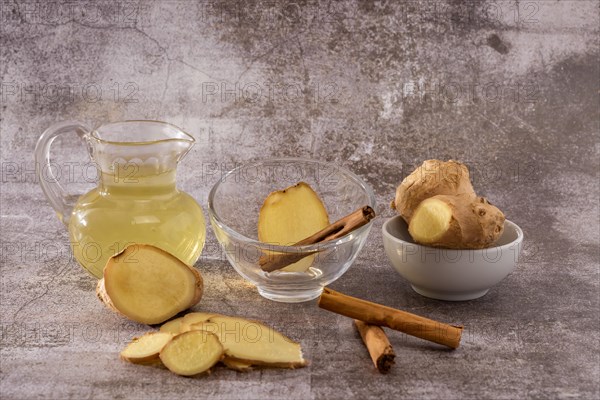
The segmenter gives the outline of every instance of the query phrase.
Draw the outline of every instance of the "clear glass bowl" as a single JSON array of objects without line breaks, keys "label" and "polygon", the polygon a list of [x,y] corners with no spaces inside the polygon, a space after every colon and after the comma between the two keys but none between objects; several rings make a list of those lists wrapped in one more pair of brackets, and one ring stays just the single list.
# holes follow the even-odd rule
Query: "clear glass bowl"
[{"label": "clear glass bowl", "polygon": [[[280,246],[258,241],[257,224],[260,209],[265,199],[271,192],[283,189],[302,181],[308,183],[322,199],[328,212],[331,223],[367,204],[375,209],[375,199],[372,189],[356,175],[344,168],[334,164],[299,158],[271,159],[240,166],[225,174],[213,187],[209,196],[209,213],[212,226],[218,240],[222,246],[229,262],[241,276],[257,286],[259,292],[263,297],[280,302],[304,302],[320,296],[323,287],[339,278],[352,264],[365,242],[371,228],[372,222],[338,239],[312,245],[298,246]],[[266,252],[316,254],[313,264],[306,272],[264,271],[260,268],[259,260]]]}]

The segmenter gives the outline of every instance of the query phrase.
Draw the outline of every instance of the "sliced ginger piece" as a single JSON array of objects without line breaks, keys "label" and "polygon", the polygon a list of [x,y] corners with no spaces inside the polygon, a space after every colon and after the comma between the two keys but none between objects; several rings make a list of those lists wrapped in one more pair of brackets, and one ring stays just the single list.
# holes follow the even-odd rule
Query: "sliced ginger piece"
[{"label": "sliced ginger piece", "polygon": [[174,334],[178,334],[182,332],[181,329],[181,322],[183,319],[183,317],[178,317],[162,324],[159,330],[160,332],[164,332]]},{"label": "sliced ginger piece", "polygon": [[160,332],[150,332],[143,335],[138,338],[134,338],[120,354],[122,359],[136,364],[150,364],[159,360],[159,353],[164,347],[173,337],[172,333]]},{"label": "sliced ginger piece", "polygon": [[409,232],[416,243],[439,247],[461,249],[480,249],[492,245],[500,236],[503,230],[505,217],[499,209],[489,203],[485,198],[479,197],[474,198],[470,195],[438,195],[422,201],[415,211],[409,225]]},{"label": "sliced ginger piece", "polygon": [[217,337],[213,334],[200,330],[193,330],[176,335],[160,352],[159,358],[165,366],[171,371],[179,375],[186,376],[192,376],[207,371],[223,358],[224,351],[223,347]]},{"label": "sliced ginger piece", "polygon": [[[325,207],[322,201],[313,189],[304,181],[283,190],[272,192],[265,200],[260,210],[258,224],[258,237],[261,242],[285,246],[292,245],[321,230],[329,225],[329,218]],[[310,255],[280,270],[282,271],[293,272],[304,272],[308,270],[314,261],[314,255]]]},{"label": "sliced ginger piece", "polygon": [[110,308],[137,322],[148,324],[157,324],[165,321],[182,311],[198,303],[202,295],[203,282],[199,273],[169,253],[150,245],[135,244],[127,247],[125,250],[109,259],[104,269],[104,277],[98,282],[97,293],[98,297]]},{"label": "sliced ginger piece", "polygon": [[[209,316],[205,320],[201,321],[202,317],[201,315],[194,316],[193,314],[203,314],[205,313],[190,313],[190,318],[187,322],[192,322],[192,318],[199,321],[191,324],[186,327],[187,331],[196,330],[203,330],[214,334],[218,330],[207,320],[211,317],[222,316],[218,314],[205,314]],[[252,364],[253,363],[225,356],[222,361],[222,362],[227,368],[241,372],[245,372],[251,370]]]},{"label": "sliced ginger piece", "polygon": [[215,313],[193,312],[187,314],[182,318],[180,326],[180,332],[186,332],[192,330],[192,325],[204,322],[210,318],[219,315]]},{"label": "sliced ginger piece", "polygon": [[248,362],[239,360],[232,358],[226,356],[222,361],[222,362],[227,368],[240,372],[246,372],[251,370],[252,368],[252,364]]},{"label": "sliced ginger piece", "polygon": [[254,365],[258,365],[287,368],[303,367],[308,363],[303,358],[300,344],[294,342],[277,331],[258,322],[236,317],[222,316],[217,316],[209,319],[208,321],[193,325],[193,329],[199,329],[216,335],[224,346],[226,358]]}]

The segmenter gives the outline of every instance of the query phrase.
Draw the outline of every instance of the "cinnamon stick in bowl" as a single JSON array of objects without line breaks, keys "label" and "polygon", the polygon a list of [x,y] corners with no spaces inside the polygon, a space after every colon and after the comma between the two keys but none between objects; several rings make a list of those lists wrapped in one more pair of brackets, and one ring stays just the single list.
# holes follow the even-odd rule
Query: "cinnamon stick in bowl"
[{"label": "cinnamon stick in bowl", "polygon": [[319,307],[345,316],[363,321],[369,324],[388,327],[405,333],[420,338],[453,348],[459,348],[463,327],[450,325],[429,319],[403,311],[343,294],[325,287],[318,303]]},{"label": "cinnamon stick in bowl", "polygon": [[[326,227],[320,231],[292,245],[295,246],[301,246],[319,243],[337,239],[365,225],[375,218],[376,214],[372,207],[367,205],[358,209]],[[270,272],[281,269],[319,251],[315,251],[272,254],[265,254],[260,258],[259,263],[263,271]]]}]

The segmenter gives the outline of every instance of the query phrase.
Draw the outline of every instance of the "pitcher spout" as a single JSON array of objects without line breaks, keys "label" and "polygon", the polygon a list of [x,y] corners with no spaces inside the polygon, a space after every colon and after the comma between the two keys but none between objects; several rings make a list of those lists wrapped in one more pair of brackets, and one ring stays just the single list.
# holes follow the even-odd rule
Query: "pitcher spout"
[{"label": "pitcher spout", "polygon": [[102,175],[107,174],[113,175],[114,179],[118,180],[123,177],[144,176],[162,173],[175,170],[178,162],[185,157],[196,141],[192,136],[175,126],[164,122],[152,121],[125,121],[106,124],[94,129],[86,138],[89,144],[91,156],[96,163]]}]

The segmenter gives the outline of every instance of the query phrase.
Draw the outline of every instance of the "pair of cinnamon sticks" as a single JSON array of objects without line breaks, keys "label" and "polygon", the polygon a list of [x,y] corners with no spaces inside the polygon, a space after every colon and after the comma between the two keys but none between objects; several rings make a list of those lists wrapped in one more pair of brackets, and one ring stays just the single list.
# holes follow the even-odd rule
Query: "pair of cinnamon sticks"
[{"label": "pair of cinnamon sticks", "polygon": [[[354,319],[357,328],[366,346],[377,369],[382,373],[387,373],[394,363],[395,353],[385,333],[381,327],[384,326],[417,337],[456,349],[460,343],[463,327],[450,325],[432,320],[410,313],[342,294],[325,287],[319,301],[319,307]],[[318,232],[294,244],[294,246],[301,246],[319,243],[339,238],[367,224],[376,216],[374,210],[369,206],[364,206],[337,221]],[[310,252],[299,252],[264,255],[260,258],[259,263],[263,271],[270,272],[276,271],[319,251],[315,250]]]},{"label": "pair of cinnamon sticks", "polygon": [[319,307],[354,319],[357,327],[375,365],[381,373],[386,373],[394,363],[395,353],[385,333],[381,327],[384,326],[417,337],[450,347],[454,349],[459,348],[463,327],[450,325],[429,319],[413,314],[350,296],[325,288],[319,300]]}]

